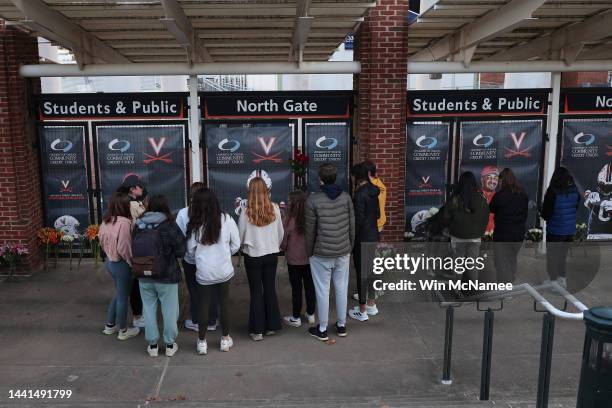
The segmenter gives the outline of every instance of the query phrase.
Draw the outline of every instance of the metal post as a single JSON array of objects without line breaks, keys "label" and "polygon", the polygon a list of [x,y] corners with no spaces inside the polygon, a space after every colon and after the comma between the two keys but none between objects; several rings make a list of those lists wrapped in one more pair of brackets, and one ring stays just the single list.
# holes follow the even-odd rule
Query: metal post
[{"label": "metal post", "polygon": [[538,382],[537,401],[536,408],[548,408],[548,403],[551,369],[553,345],[554,333],[555,317],[549,313],[543,315],[543,321],[541,345],[540,361]]},{"label": "metal post", "polygon": [[[553,72],[551,75],[551,81],[552,91],[550,96],[547,119],[547,128],[548,140],[545,146],[544,179],[544,187],[542,190],[542,201],[547,187],[549,184],[557,164],[556,160],[558,141],[561,85],[561,72]],[[544,233],[544,238],[540,246],[541,252],[545,252],[546,230],[544,221],[543,229]]]},{"label": "metal post", "polygon": [[452,385],[451,372],[451,360],[453,335],[454,313],[454,309],[452,306],[448,306],[446,312],[445,336],[444,351],[443,375],[441,383],[445,385]]},{"label": "metal post", "polygon": [[483,350],[481,372],[481,378],[480,401],[489,400],[490,378],[491,373],[492,353],[493,327],[494,312],[489,308],[484,314]]},{"label": "metal post", "polygon": [[200,144],[200,112],[198,100],[198,88],[197,75],[190,75],[188,83],[189,89],[189,127],[190,149],[191,153],[190,157],[191,165],[191,182],[202,181],[202,173],[201,169],[202,165],[201,161]]}]

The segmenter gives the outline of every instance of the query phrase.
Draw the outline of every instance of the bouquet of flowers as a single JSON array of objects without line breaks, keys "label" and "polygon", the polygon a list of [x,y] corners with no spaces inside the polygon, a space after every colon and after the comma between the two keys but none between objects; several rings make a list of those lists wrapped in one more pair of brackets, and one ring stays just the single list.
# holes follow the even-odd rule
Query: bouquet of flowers
[{"label": "bouquet of flowers", "polygon": [[23,258],[28,255],[29,252],[26,246],[20,243],[14,244],[9,243],[4,245],[0,246],[0,259],[3,263],[9,267],[9,275],[7,279],[11,277],[13,274],[19,261]]},{"label": "bouquet of flowers", "polygon": [[39,243],[43,246],[44,258],[44,266],[45,270],[47,270],[49,254],[53,249],[55,256],[55,266],[57,266],[57,261],[59,253],[59,245],[61,242],[64,235],[63,231],[56,229],[52,227],[46,227],[38,230],[37,236]]},{"label": "bouquet of flowers", "polygon": [[69,257],[69,268],[71,271],[72,267],[72,251],[75,240],[78,240],[78,236],[70,235],[71,234],[67,234],[62,237],[62,242],[68,245]]},{"label": "bouquet of flowers", "polygon": [[304,177],[307,171],[308,167],[309,160],[309,156],[301,152],[300,149],[294,149],[294,158],[289,162],[291,171],[296,177],[298,186],[300,188],[304,188]]},{"label": "bouquet of flowers", "polygon": [[527,231],[525,239],[529,242],[538,243],[542,241],[543,237],[543,233],[542,229],[536,228],[532,228]]},{"label": "bouquet of flowers", "polygon": [[415,234],[412,232],[406,231],[404,234],[404,241],[407,242],[411,241],[415,238]]},{"label": "bouquet of flowers", "polygon": [[485,232],[481,239],[482,242],[492,242],[493,240],[493,232]]},{"label": "bouquet of flowers", "polygon": [[90,244],[92,250],[92,254],[96,263],[98,262],[100,254],[100,244],[98,235],[99,231],[99,224],[92,224],[87,227],[85,237]]},{"label": "bouquet of flowers", "polygon": [[576,241],[581,242],[586,240],[587,234],[587,227],[586,223],[576,224],[576,233],[574,239]]}]

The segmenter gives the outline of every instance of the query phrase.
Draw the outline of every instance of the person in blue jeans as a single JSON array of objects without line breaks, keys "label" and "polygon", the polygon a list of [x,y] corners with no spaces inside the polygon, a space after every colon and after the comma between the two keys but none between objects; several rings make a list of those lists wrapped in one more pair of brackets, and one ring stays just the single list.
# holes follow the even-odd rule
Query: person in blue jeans
[{"label": "person in blue jeans", "polygon": [[159,333],[157,321],[157,306],[160,302],[164,326],[163,335],[166,356],[171,357],[178,351],[178,346],[175,341],[178,334],[177,322],[179,315],[178,284],[181,280],[181,271],[177,259],[184,256],[186,249],[185,237],[175,222],[169,208],[167,199],[161,195],[156,195],[150,199],[148,209],[136,222],[133,235],[139,234],[148,229],[158,229],[163,250],[163,266],[158,277],[154,278],[139,278],[140,290],[143,303],[143,310],[145,322],[145,338],[148,343],[147,352],[152,357],[158,357],[158,347]]},{"label": "person in blue jeans", "polygon": [[324,164],[318,170],[321,186],[321,191],[311,194],[306,201],[305,226],[305,238],[306,252],[309,257],[311,272],[315,287],[317,308],[319,324],[309,328],[308,333],[319,340],[324,341],[328,340],[327,328],[328,324],[330,282],[334,282],[337,321],[335,325],[336,332],[339,337],[345,337],[347,333],[346,325],[350,254],[355,242],[355,217],[351,197],[336,183],[337,168],[331,164]]},{"label": "person in blue jeans", "polygon": [[107,335],[112,335],[118,332],[117,339],[126,340],[139,334],[140,330],[136,327],[128,328],[127,323],[127,311],[128,299],[133,281],[131,269],[132,256],[131,249],[131,230],[132,224],[130,212],[130,197],[124,193],[114,193],[109,202],[109,207],[99,231],[100,244],[107,257],[105,265],[114,282],[116,293],[109,304],[107,316],[107,322],[102,332]]},{"label": "person in blue jeans", "polygon": [[546,192],[542,206],[541,215],[546,222],[546,232],[547,268],[550,281],[557,281],[563,286],[567,286],[566,273],[566,260],[570,242],[572,242],[576,232],[577,211],[580,201],[580,195],[570,171],[563,167],[558,167],[552,175],[549,187]]}]

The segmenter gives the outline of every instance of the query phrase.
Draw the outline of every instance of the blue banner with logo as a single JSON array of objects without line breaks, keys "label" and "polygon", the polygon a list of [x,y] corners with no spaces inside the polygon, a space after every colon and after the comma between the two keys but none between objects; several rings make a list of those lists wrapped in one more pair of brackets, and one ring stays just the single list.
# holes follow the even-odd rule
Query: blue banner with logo
[{"label": "blue banner with logo", "polygon": [[45,218],[45,225],[62,229],[67,234],[72,235],[82,233],[89,224],[89,208],[87,170],[85,155],[85,137],[86,131],[84,125],[44,125],[39,129],[40,141],[41,164],[43,177],[43,186]]},{"label": "blue banner with logo", "polygon": [[[513,171],[520,184],[526,191],[529,197],[529,214],[527,223],[528,227],[533,227],[537,219],[537,205],[539,196],[542,155],[543,119],[529,120],[469,121],[460,122],[460,154],[459,173],[471,171],[480,182],[483,193],[489,203],[499,188],[499,173],[506,167]],[[492,232],[494,226],[492,214],[486,232]]]},{"label": "blue banner with logo", "polygon": [[431,208],[440,208],[444,203],[446,191],[449,155],[450,123],[446,122],[408,122],[407,128],[405,194],[406,232],[413,234],[415,238],[425,238],[425,222],[436,212]]},{"label": "blue banner with logo", "polygon": [[579,191],[583,196],[578,213],[578,223],[586,223],[587,240],[612,240],[612,118],[565,118],[562,122],[562,144],[560,164],[565,167],[572,173]]},{"label": "blue banner with logo", "polygon": [[307,188],[309,192],[314,192],[319,190],[320,186],[318,174],[318,170],[320,166],[327,163],[335,166],[337,170],[337,178],[336,182],[346,191],[348,191],[349,177],[348,178],[350,128],[348,122],[322,122],[324,123],[305,122],[305,151],[309,158],[309,163],[307,175]]},{"label": "blue banner with logo", "polygon": [[274,123],[257,123],[233,125],[225,123],[210,123],[205,125],[205,129],[208,175],[208,184],[217,194],[223,211],[238,217],[241,210],[247,205],[248,185],[252,177],[261,176],[270,188],[272,200],[277,203],[286,203],[292,185],[289,161],[291,157],[293,129],[290,122],[276,122]]},{"label": "blue banner with logo", "polygon": [[110,197],[129,175],[135,175],[140,179],[146,189],[149,196],[161,194],[166,196],[172,211],[175,212],[186,205],[185,125],[181,124],[110,124],[96,123],[94,127],[97,147],[98,181],[102,195],[102,209],[105,210]]}]

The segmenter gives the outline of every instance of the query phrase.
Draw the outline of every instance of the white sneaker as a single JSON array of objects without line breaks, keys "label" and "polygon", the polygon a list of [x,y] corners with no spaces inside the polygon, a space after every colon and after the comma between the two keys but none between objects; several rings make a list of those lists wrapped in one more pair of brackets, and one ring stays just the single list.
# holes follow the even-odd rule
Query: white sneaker
[{"label": "white sneaker", "polygon": [[228,334],[227,339],[223,337],[221,338],[220,347],[220,351],[225,352],[229,352],[231,348],[232,346],[233,348],[233,340]]},{"label": "white sneaker", "polygon": [[185,319],[184,325],[186,329],[198,332],[199,330],[199,326],[198,324],[193,322],[191,319],[187,319],[186,321]]},{"label": "white sneaker", "polygon": [[366,305],[366,311],[369,317],[370,316],[374,316],[378,314],[379,312],[379,311],[376,305],[369,306],[371,305]]},{"label": "white sneaker", "polygon": [[207,344],[206,340],[199,340],[198,338],[196,347],[197,353],[197,354],[202,355],[206,355],[207,353]]},{"label": "white sneaker", "polygon": [[217,319],[215,323],[215,324],[207,326],[207,331],[216,331],[219,324],[219,320]]},{"label": "white sneaker", "polygon": [[348,315],[352,318],[359,321],[363,322],[369,320],[367,312],[361,312],[357,307],[357,310],[353,309],[349,310]]},{"label": "white sneaker", "polygon": [[285,316],[283,318],[286,324],[293,327],[300,327],[302,323],[301,322],[301,318],[297,318],[297,319],[292,316]]},{"label": "white sneaker", "polygon": [[116,337],[120,340],[126,340],[133,337],[137,336],[140,332],[140,329],[137,327],[133,327],[127,329],[123,331],[120,330],[118,336]]},{"label": "white sneaker", "polygon": [[315,316],[314,314],[310,315],[307,313],[306,312],[306,317],[308,321],[308,323],[312,325],[315,324]]},{"label": "white sneaker", "polygon": [[106,335],[111,335],[117,333],[118,329],[117,325],[112,326],[112,327],[105,325],[104,329],[103,329],[102,333]]},{"label": "white sneaker", "polygon": [[172,346],[174,347],[170,348],[167,346],[166,345],[165,353],[167,357],[171,357],[175,355],[177,352],[179,347],[177,343],[175,341]]},{"label": "white sneaker", "polygon": [[263,334],[259,333],[260,334],[250,333],[250,336],[253,341],[260,341],[264,340]]},{"label": "white sneaker", "polygon": [[133,327],[144,328],[145,326],[144,316],[143,318],[141,315],[141,317],[137,319],[135,317],[133,320]]},{"label": "white sneaker", "polygon": [[156,347],[154,348],[150,345],[147,346],[147,351],[150,357],[158,357],[158,353],[159,347]]}]

